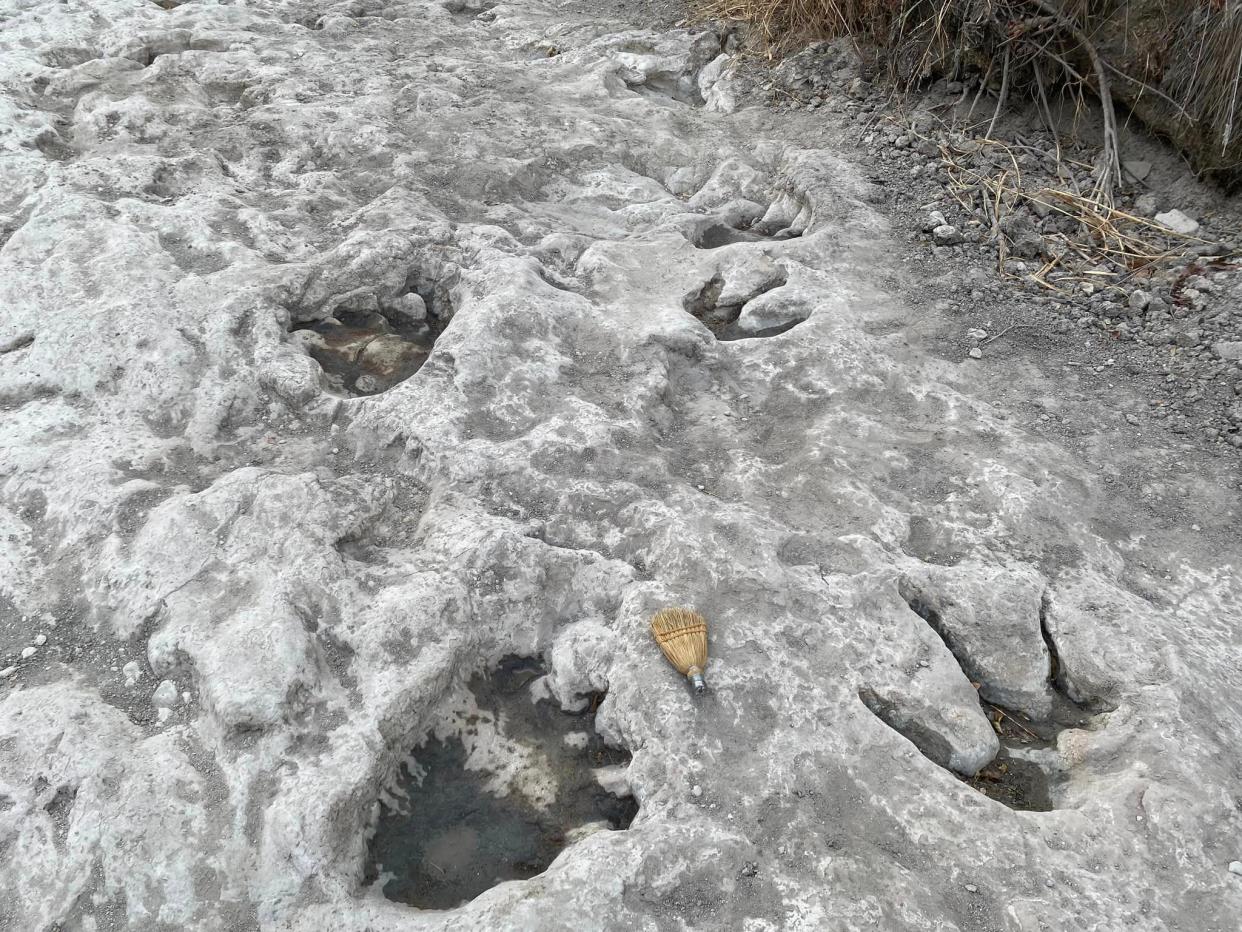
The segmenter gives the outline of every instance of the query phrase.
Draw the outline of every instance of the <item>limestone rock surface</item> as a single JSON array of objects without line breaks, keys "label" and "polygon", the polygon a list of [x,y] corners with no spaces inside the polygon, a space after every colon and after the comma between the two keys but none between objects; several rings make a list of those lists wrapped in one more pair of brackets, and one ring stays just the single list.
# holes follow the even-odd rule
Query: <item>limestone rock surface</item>
[{"label": "limestone rock surface", "polygon": [[[0,0],[0,669],[0,930],[633,930],[1234,930],[1242,908],[1238,751],[1242,730],[1237,553],[1171,547],[1067,446],[1023,432],[955,367],[922,352],[897,293],[905,275],[865,170],[784,130],[738,92],[723,38],[711,30],[653,31],[549,2]],[[363,871],[380,793],[464,682],[512,653],[545,657],[550,694],[568,708],[604,692],[595,727],[633,756],[623,777],[641,808],[628,831],[584,832],[538,878],[504,883],[452,911],[421,911],[386,899]],[[971,682],[973,664],[1003,699],[1038,717],[1050,677],[1083,711],[1042,753],[1052,811],[1013,811],[962,781],[997,756],[1000,742]],[[349,389],[313,356],[313,328],[374,315],[436,334],[427,359],[409,378]],[[712,620],[711,692],[697,703],[650,643],[647,618],[664,604],[692,604]],[[715,280],[738,308],[739,339],[720,339],[685,306]],[[912,579],[940,600],[943,637],[901,597]],[[1057,675],[1039,632],[1040,592]]]}]

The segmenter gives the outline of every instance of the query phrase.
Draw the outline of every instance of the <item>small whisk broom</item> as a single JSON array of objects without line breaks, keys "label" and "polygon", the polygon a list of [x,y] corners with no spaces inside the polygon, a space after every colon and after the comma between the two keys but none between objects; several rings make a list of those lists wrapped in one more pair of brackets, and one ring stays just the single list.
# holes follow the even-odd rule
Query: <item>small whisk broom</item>
[{"label": "small whisk broom", "polygon": [[697,695],[704,693],[706,686],[703,674],[708,658],[707,620],[701,615],[690,609],[674,607],[660,610],[651,618],[651,628],[653,636],[667,660],[682,674],[688,677]]}]

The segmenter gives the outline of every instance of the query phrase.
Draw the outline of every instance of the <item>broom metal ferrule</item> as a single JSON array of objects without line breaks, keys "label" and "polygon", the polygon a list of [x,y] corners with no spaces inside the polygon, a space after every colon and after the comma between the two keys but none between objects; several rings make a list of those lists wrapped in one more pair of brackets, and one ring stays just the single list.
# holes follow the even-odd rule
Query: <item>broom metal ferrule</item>
[{"label": "broom metal ferrule", "polygon": [[695,693],[701,695],[706,691],[706,684],[702,673],[697,667],[691,669],[687,675],[694,689]]}]

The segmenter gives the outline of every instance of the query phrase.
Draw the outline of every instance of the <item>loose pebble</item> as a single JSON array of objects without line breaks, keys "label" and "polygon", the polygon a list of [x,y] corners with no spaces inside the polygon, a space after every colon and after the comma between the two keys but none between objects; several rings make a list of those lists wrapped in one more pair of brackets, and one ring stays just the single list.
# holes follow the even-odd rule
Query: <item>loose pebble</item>
[{"label": "loose pebble", "polygon": [[963,240],[961,233],[956,227],[948,224],[944,224],[935,228],[932,232],[934,242],[940,246],[950,246],[960,244]]},{"label": "loose pebble", "polygon": [[163,680],[157,687],[151,698],[151,702],[154,707],[161,709],[169,709],[176,704],[178,697],[178,692],[174,683],[169,680]]},{"label": "loose pebble", "polygon": [[1162,213],[1157,213],[1154,218],[1155,222],[1177,233],[1184,235],[1193,235],[1200,230],[1200,223],[1176,208]]}]

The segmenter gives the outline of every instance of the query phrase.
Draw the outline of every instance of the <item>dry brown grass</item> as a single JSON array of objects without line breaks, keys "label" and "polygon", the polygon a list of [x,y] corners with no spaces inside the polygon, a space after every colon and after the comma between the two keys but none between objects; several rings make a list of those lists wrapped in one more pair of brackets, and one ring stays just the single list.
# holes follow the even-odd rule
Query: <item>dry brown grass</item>
[{"label": "dry brown grass", "polygon": [[850,36],[875,54],[892,79],[902,85],[913,85],[935,75],[958,75],[966,68],[978,68],[997,96],[996,113],[1012,98],[1023,96],[1048,111],[1054,94],[1098,98],[1103,115],[1098,197],[1105,200],[1121,178],[1113,90],[1149,120],[1162,119],[1178,143],[1194,152],[1196,139],[1211,141],[1210,152],[1195,153],[1224,179],[1242,177],[1242,40],[1242,0],[846,0],[699,0],[703,15],[749,23],[759,46],[769,55],[779,55],[811,40]]},{"label": "dry brown grass", "polygon": [[[1033,183],[1023,174],[1018,158],[1009,145],[996,139],[975,140],[975,144],[1004,154],[1001,167],[985,170],[973,167],[963,153],[947,145],[941,147],[941,156],[949,172],[949,193],[968,215],[980,207],[998,247],[997,267],[1002,276],[1023,279],[1064,296],[1088,283],[1095,289],[1119,288],[1136,277],[1141,279],[1165,263],[1176,261],[1190,248],[1205,242],[1195,237],[1177,234],[1153,221],[1118,208],[1094,195]],[[1044,236],[1045,254],[1034,271],[1026,261],[1020,268],[1011,262],[1003,229],[1005,218],[1024,208],[1067,219],[1072,232]]]}]

